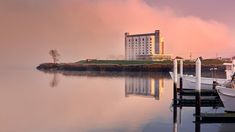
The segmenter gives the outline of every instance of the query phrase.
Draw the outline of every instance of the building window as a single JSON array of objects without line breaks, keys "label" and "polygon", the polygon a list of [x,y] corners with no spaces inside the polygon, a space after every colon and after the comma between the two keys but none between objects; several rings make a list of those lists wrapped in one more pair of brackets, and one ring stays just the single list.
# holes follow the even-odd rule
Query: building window
[{"label": "building window", "polygon": [[152,38],[149,39],[152,40]]}]

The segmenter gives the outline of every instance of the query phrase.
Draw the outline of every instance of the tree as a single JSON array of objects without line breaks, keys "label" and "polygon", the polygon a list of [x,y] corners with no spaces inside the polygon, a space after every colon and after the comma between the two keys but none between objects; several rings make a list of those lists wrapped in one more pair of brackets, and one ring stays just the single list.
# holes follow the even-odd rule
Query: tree
[{"label": "tree", "polygon": [[54,63],[57,63],[59,60],[60,55],[57,50],[50,50],[49,53],[50,54],[52,58]]}]

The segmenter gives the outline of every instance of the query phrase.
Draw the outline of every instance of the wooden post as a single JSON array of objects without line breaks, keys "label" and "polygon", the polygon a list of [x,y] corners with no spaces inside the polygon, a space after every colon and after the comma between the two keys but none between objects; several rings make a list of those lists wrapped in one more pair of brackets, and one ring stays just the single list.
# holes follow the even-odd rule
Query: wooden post
[{"label": "wooden post", "polygon": [[200,94],[201,88],[201,60],[198,58],[196,61],[196,89]]},{"label": "wooden post", "polygon": [[177,59],[175,59],[174,62],[174,69],[173,67],[174,71],[174,78],[173,89],[173,93],[174,105],[178,104],[177,103],[177,83],[178,79],[177,74],[178,74],[177,69]]},{"label": "wooden post", "polygon": [[[181,59],[180,62],[180,81],[179,79],[180,83],[179,81],[180,85],[179,83],[180,87],[179,85],[180,91],[180,96],[179,99],[180,97],[179,105],[180,103],[181,105],[181,101],[183,97],[182,98],[183,84],[183,59]],[[180,109],[182,109],[182,106],[180,105]],[[181,110],[179,111],[181,112]],[[182,113],[180,113],[180,114],[181,114]],[[181,119],[181,116],[180,117]]]},{"label": "wooden post", "polygon": [[181,59],[180,62],[180,90],[182,93],[183,85],[183,59]]},{"label": "wooden post", "polygon": [[197,90],[196,95],[196,106],[195,110],[196,109],[195,111],[196,115],[195,113],[196,121],[195,128],[195,132],[200,132],[200,122],[199,124],[200,120],[201,108],[200,110],[201,106],[201,100],[200,96],[201,88],[201,60],[198,58],[196,62],[196,92]]},{"label": "wooden post", "polygon": [[178,79],[177,74],[178,76],[177,67],[177,59],[174,59],[173,63],[174,61],[173,73],[174,71],[173,75],[174,73],[173,88],[173,125],[174,123],[173,128],[173,132],[177,132],[177,83]]},{"label": "wooden post", "polygon": [[214,81],[213,82],[212,86],[213,84],[213,90],[215,90],[217,83],[218,82]]},{"label": "wooden post", "polygon": [[178,126],[177,119],[177,112],[178,114],[177,109],[177,105],[174,105],[173,108],[173,125],[174,123],[173,128],[173,132],[177,132],[178,131],[178,127],[176,126]]}]

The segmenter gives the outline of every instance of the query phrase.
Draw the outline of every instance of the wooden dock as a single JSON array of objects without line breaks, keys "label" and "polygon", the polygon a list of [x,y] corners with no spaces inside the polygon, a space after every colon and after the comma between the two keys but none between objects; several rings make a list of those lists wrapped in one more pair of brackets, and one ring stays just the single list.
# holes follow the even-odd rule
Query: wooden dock
[{"label": "wooden dock", "polygon": [[178,83],[178,68],[177,59],[174,60],[174,65],[173,70],[174,68],[173,79],[173,117],[174,121],[173,121],[176,125],[177,121],[177,107],[183,108],[184,107],[193,107],[195,108],[195,112],[194,117],[195,115],[195,122],[194,120],[195,126],[195,132],[200,132],[201,128],[201,124],[206,123],[235,123],[235,113],[225,113],[227,112],[221,113],[201,113],[201,108],[204,107],[210,107],[214,108],[223,107],[223,103],[218,95],[218,94],[215,88],[216,88],[216,83],[214,80],[211,89],[203,89],[201,83],[201,60],[199,59],[196,60],[196,71],[195,86],[190,89],[184,88],[183,85],[183,64],[181,59],[180,62],[180,71],[179,86]]},{"label": "wooden dock", "polygon": [[[184,96],[195,96],[197,92],[197,90],[193,89],[184,89],[180,90],[178,87],[177,91],[179,95]],[[218,94],[216,90],[214,89],[201,89],[201,91],[200,95],[203,96],[218,96]]]},{"label": "wooden dock", "polygon": [[[177,92],[178,96],[177,97],[177,107],[195,107],[196,103],[196,94],[198,91],[194,89],[184,89],[180,90],[178,87]],[[223,107],[223,104],[218,95],[217,91],[214,89],[202,89],[200,94],[201,98],[201,107]],[[187,99],[187,97],[191,97],[191,99]]]},{"label": "wooden dock", "polygon": [[[220,99],[216,98],[209,98],[207,99],[201,99],[201,107],[223,107],[223,104]],[[196,100],[194,99],[178,99],[177,107],[195,107],[196,105]]]},{"label": "wooden dock", "polygon": [[202,114],[198,115],[200,118],[200,123],[235,123],[235,113],[200,113]]}]

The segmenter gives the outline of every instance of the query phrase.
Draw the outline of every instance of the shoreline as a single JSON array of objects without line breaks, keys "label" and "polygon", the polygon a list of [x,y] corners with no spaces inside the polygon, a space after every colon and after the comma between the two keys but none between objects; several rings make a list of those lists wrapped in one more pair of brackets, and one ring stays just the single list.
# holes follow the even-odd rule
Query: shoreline
[{"label": "shoreline", "polygon": [[[94,71],[117,72],[169,72],[173,70],[173,63],[171,62],[166,62],[168,63],[162,62],[164,63],[146,64],[105,64],[85,63],[80,63],[77,62],[73,63],[43,63],[38,66],[37,67],[38,70],[43,71]],[[222,64],[221,64],[205,63],[207,64],[202,64],[202,72],[210,72],[210,68],[216,67],[218,72],[224,72],[225,68],[226,67]],[[187,72],[195,72],[195,64],[193,63],[185,63],[184,66],[184,71]]]}]

